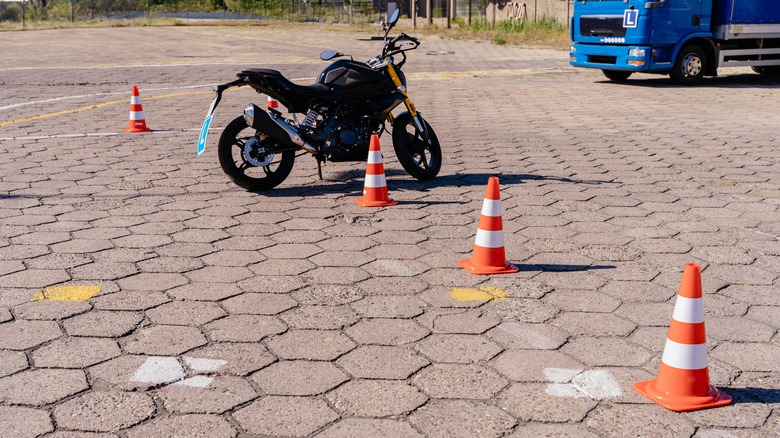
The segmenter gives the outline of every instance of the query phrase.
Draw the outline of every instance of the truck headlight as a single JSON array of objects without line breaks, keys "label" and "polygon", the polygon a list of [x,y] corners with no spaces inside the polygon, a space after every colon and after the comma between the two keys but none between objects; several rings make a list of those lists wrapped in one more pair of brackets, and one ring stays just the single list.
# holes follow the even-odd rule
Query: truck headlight
[{"label": "truck headlight", "polygon": [[645,55],[645,49],[635,48],[629,50],[628,55],[628,56],[633,57],[644,57]]},{"label": "truck headlight", "polygon": [[570,54],[575,54],[576,52],[576,47],[572,45],[570,47]]}]

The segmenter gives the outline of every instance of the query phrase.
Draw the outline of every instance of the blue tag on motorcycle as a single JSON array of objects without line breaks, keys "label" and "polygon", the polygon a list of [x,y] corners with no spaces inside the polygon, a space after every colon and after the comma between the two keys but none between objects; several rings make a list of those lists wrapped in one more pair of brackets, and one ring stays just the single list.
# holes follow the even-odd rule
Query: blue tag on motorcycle
[{"label": "blue tag on motorcycle", "polygon": [[206,141],[208,132],[213,115],[212,113],[205,119],[201,129],[197,147],[197,155],[200,156],[205,150]]}]

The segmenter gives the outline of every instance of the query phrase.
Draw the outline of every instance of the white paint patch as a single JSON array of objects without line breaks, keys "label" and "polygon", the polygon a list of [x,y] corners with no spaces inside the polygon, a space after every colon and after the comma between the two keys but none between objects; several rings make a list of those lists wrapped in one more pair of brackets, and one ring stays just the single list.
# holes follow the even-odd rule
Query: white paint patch
[{"label": "white paint patch", "polygon": [[499,327],[499,328],[527,343],[537,349],[549,350],[550,349],[555,349],[561,344],[546,336],[529,329],[526,324],[515,322],[504,322]]},{"label": "white paint patch", "polygon": [[130,379],[131,382],[139,382],[157,384],[155,385],[165,384],[181,380],[186,376],[183,368],[177,359],[173,357],[149,357],[136,371]]},{"label": "white paint patch", "polygon": [[178,382],[174,383],[175,386],[184,386],[198,388],[206,388],[209,384],[213,382],[214,378],[213,377],[203,376],[198,375]]},{"label": "white paint patch", "polygon": [[547,393],[556,397],[588,397],[598,400],[618,397],[622,395],[619,385],[608,371],[600,370],[587,370],[551,368],[545,368],[543,371],[546,378],[552,382],[545,390]]},{"label": "white paint patch", "polygon": [[200,358],[196,358],[185,356],[183,358],[187,366],[193,371],[198,373],[203,372],[216,372],[229,363],[225,360],[213,359]]},{"label": "white paint patch", "polygon": [[571,384],[578,390],[590,397],[598,400],[617,397],[622,395],[619,385],[608,371],[600,370],[589,370],[575,376],[572,380]]},{"label": "white paint patch", "polygon": [[579,374],[584,371],[580,369],[572,369],[550,368],[545,368],[543,371],[545,376],[549,381],[557,383],[569,383]]}]

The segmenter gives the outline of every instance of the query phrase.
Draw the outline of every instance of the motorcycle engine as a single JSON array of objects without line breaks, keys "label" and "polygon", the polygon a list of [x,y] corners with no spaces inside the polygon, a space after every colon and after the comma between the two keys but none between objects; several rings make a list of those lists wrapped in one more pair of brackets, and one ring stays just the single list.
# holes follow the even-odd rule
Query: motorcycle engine
[{"label": "motorcycle engine", "polygon": [[368,120],[362,118],[352,117],[348,114],[339,114],[335,117],[331,117],[327,108],[323,107],[317,111],[311,110],[301,124],[304,134],[321,146],[323,153],[327,156],[329,161],[335,162],[354,161],[366,161],[368,152],[368,145],[371,133]]}]

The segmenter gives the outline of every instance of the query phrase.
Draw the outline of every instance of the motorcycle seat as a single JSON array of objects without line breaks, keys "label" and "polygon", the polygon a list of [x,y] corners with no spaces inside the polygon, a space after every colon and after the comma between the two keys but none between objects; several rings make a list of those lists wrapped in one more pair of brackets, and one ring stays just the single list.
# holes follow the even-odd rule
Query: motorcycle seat
[{"label": "motorcycle seat", "polygon": [[326,85],[317,83],[309,85],[299,85],[292,82],[282,75],[279,71],[271,69],[258,68],[256,69],[250,69],[242,71],[239,75],[248,77],[250,81],[259,83],[263,85],[290,91],[300,95],[321,95],[330,92],[330,88]]}]

